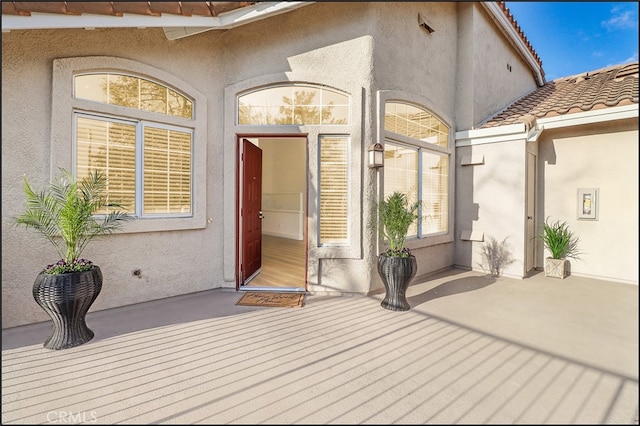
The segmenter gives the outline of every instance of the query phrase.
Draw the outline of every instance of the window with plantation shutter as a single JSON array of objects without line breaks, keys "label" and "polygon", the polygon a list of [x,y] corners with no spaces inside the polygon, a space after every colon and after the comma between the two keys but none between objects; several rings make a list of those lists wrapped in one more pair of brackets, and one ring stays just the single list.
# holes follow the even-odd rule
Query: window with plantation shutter
[{"label": "window with plantation shutter", "polygon": [[448,231],[448,173],[449,159],[447,155],[436,153],[431,153],[422,151],[422,186],[421,197],[422,201],[421,208],[421,236]]},{"label": "window with plantation shutter", "polygon": [[191,213],[191,134],[169,129],[160,129],[147,126],[144,130],[144,170],[143,187],[144,199],[143,214],[182,213]]},{"label": "window with plantation shutter", "polygon": [[385,103],[384,129],[385,133],[384,158],[384,197],[398,190],[406,194],[410,202],[419,202],[419,216],[409,229],[408,237],[426,237],[431,235],[447,233],[449,229],[449,165],[451,154],[449,147],[449,128],[439,119],[428,111],[415,105],[395,101]]},{"label": "window with plantation shutter", "polygon": [[[397,190],[406,194],[409,202],[414,204],[418,199],[419,180],[418,175],[419,153],[418,149],[412,147],[395,144],[389,141],[385,143],[384,160],[384,196],[385,198]],[[409,237],[413,237],[417,236],[417,221],[410,225],[407,235]]]},{"label": "window with plantation shutter", "polygon": [[[133,76],[103,73],[77,75],[74,80],[74,97],[119,108],[114,110],[114,115],[103,113],[104,107],[97,108],[95,112],[75,111],[75,174],[80,179],[97,169],[106,175],[109,202],[118,202],[123,209],[139,217],[191,217],[193,213],[193,102],[183,95],[159,83]],[[130,108],[126,118],[116,117],[115,112],[121,112],[122,107]],[[149,121],[148,117],[155,114],[157,120]]]},{"label": "window with plantation shutter", "polygon": [[319,224],[319,245],[348,245],[348,191],[349,187],[348,160],[349,137],[343,136],[320,136],[319,141],[320,162],[319,180],[320,178],[319,201],[320,205],[319,212],[320,219]]},{"label": "window with plantation shutter", "polygon": [[78,115],[76,119],[76,176],[81,179],[89,175],[91,171],[97,170],[107,176],[107,196],[109,202],[119,202],[127,212],[135,212],[136,152],[136,124],[83,115]]}]

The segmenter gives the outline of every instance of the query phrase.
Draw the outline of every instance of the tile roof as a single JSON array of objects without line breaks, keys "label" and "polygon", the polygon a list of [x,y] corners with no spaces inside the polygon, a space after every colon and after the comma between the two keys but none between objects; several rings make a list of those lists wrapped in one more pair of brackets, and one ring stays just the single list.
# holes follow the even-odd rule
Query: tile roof
[{"label": "tile roof", "polygon": [[[260,3],[260,1],[241,1],[235,2],[213,1],[70,1],[47,1],[43,2],[21,1],[6,1],[2,0],[2,15],[8,15],[31,16],[31,13],[44,13],[70,15],[92,14],[97,15],[123,16],[124,13],[141,15],[160,16],[164,14],[187,16],[198,16],[215,17],[223,13]],[[496,3],[541,68],[542,62],[503,0]]]},{"label": "tile roof", "polygon": [[520,99],[488,120],[481,128],[486,128],[518,123],[529,123],[533,119],[563,115],[632,104],[638,104],[638,61],[631,63],[609,67],[568,77],[560,78],[548,83]]},{"label": "tile roof", "polygon": [[86,1],[82,2],[70,1],[33,2],[13,1],[6,1],[2,0],[2,14],[13,15],[30,16],[32,12],[63,14],[70,15],[91,14],[121,16],[125,13],[143,15],[160,16],[164,13],[167,14],[187,16],[202,16],[215,17],[220,14],[255,4],[255,1],[251,2],[246,1],[238,2],[210,1],[147,1],[143,2],[115,1]]},{"label": "tile roof", "polygon": [[497,2],[499,7],[505,15],[524,43],[533,56],[540,67],[542,67],[542,61],[524,33],[506,5],[504,1]]}]

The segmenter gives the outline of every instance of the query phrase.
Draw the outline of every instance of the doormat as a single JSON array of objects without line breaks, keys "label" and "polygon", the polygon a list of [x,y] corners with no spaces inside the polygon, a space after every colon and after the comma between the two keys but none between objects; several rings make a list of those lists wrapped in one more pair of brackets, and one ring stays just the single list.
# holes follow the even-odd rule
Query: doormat
[{"label": "doormat", "polygon": [[236,305],[249,306],[281,307],[289,307],[293,308],[298,307],[303,307],[305,300],[305,293],[269,292],[261,292],[244,292],[243,296],[236,302]]}]

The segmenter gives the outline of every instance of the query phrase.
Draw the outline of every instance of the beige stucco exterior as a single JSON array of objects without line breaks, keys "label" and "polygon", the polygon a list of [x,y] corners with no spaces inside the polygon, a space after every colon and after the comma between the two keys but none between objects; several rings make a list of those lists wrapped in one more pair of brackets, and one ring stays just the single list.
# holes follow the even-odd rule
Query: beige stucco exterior
[{"label": "beige stucco exterior", "polygon": [[[52,248],[29,231],[14,227],[12,219],[23,209],[22,176],[41,188],[60,167],[71,168],[70,77],[77,70],[110,69],[129,70],[173,85],[195,98],[197,124],[194,143],[194,217],[185,220],[135,221],[118,233],[95,241],[83,255],[100,265],[106,281],[92,311],[220,287],[235,288],[237,268],[236,249],[237,135],[283,135],[306,139],[306,178],[308,241],[308,291],[370,293],[383,288],[376,270],[376,258],[382,247],[372,223],[371,206],[380,194],[384,171],[367,168],[367,146],[385,141],[380,116],[385,100],[397,99],[415,103],[433,112],[451,128],[450,230],[443,236],[409,242],[418,260],[418,277],[456,265],[475,269],[477,242],[460,239],[460,231],[480,226],[485,234],[510,240],[516,260],[504,273],[523,277],[524,235],[525,159],[529,144],[538,143],[541,186],[537,192],[547,206],[537,214],[564,215],[571,205],[557,205],[553,194],[543,188],[566,179],[578,165],[596,158],[608,136],[590,136],[588,144],[597,150],[585,158],[567,156],[576,142],[574,135],[543,136],[538,142],[527,142],[527,134],[509,142],[454,146],[456,132],[472,129],[489,116],[535,88],[537,80],[525,60],[479,3],[316,3],[227,31],[208,31],[173,41],[167,40],[161,28],[22,30],[2,34],[2,53],[2,195],[2,328],[48,320],[31,296],[32,281],[43,266],[56,260]],[[324,86],[349,94],[351,105],[349,124],[329,126],[237,126],[235,97],[248,90],[285,82],[305,83]],[[349,246],[324,248],[318,244],[317,202],[318,138],[323,134],[342,134],[350,137]],[[599,186],[604,197],[614,196],[615,203],[602,204],[603,219],[608,209],[627,207],[637,211],[637,178],[634,191],[614,187],[617,178],[595,182],[584,176],[561,195],[575,194],[576,185]],[[574,272],[637,283],[637,260],[634,272],[610,274],[604,267],[593,268],[590,256],[584,264],[575,263]],[[637,125],[615,131],[622,141],[614,149],[617,157],[638,158],[624,153],[637,138]],[[462,155],[484,155],[485,166],[460,166]],[[637,234],[637,223],[628,222],[625,245]],[[417,24],[419,13],[436,31],[429,34]],[[555,146],[557,168],[546,165],[551,145]],[[597,252],[597,242],[585,235],[586,251]],[[630,179],[638,169],[629,164],[624,175]],[[288,179],[284,176],[270,176],[265,183]],[[623,194],[634,194],[636,203],[629,204]],[[579,231],[588,232],[589,224],[577,224]],[[602,175],[607,169],[602,163],[594,168]],[[290,191],[301,191],[298,181]],[[622,229],[607,226],[605,232]],[[283,154],[281,161],[294,161]]]},{"label": "beige stucco exterior", "polygon": [[[538,214],[541,219],[546,218],[566,220],[580,240],[581,255],[579,260],[570,260],[571,274],[637,284],[638,278],[638,124],[637,119],[616,120],[610,123],[584,125],[576,128],[547,130],[543,132],[539,141]],[[578,192],[580,188],[594,188],[598,190],[597,219],[581,219],[577,218],[578,204]],[[539,249],[537,263],[541,266],[543,254]]]},{"label": "beige stucco exterior", "polygon": [[[563,120],[556,117],[538,120],[530,126],[524,124],[507,126],[501,129],[485,129],[457,133],[456,239],[456,264],[469,269],[489,271],[481,250],[492,238],[499,242],[511,255],[513,261],[504,266],[503,274],[523,279],[532,271],[525,266],[527,250],[533,250],[534,263],[530,266],[538,270],[544,268],[544,258],[548,255],[539,239],[545,219],[565,221],[579,239],[580,259],[570,259],[571,274],[638,285],[638,227],[636,211],[638,204],[638,109],[636,105],[576,114],[572,119]],[[578,189],[598,189],[598,217],[589,219],[578,217]],[[527,153],[535,157],[535,185],[531,189],[527,183]],[[535,191],[534,205],[531,211],[527,210],[527,191]],[[528,219],[534,222],[533,234],[528,236],[526,229]],[[529,247],[530,237],[536,238]]]}]

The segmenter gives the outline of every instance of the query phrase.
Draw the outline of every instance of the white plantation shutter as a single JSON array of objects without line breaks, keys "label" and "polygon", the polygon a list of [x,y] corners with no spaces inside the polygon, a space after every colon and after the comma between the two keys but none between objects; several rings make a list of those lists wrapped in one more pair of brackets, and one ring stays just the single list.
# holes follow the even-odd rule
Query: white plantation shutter
[{"label": "white plantation shutter", "polygon": [[[90,172],[96,170],[102,172],[107,178],[108,202],[118,202],[123,206],[122,210],[129,212],[135,212],[136,141],[136,128],[134,124],[112,121],[106,119],[78,116],[76,124],[76,173],[78,180],[88,176]],[[98,212],[104,214],[107,210]]]},{"label": "white plantation shutter", "polygon": [[154,214],[191,213],[191,134],[174,130],[157,128],[146,126],[144,130],[144,166],[143,170],[144,200],[143,214]]},{"label": "white plantation shutter", "polygon": [[348,153],[349,141],[348,137],[334,136],[320,136],[320,210],[320,236],[319,241],[320,245],[344,245],[348,243],[348,190],[349,186],[348,165]]},{"label": "white plantation shutter", "polygon": [[[385,181],[384,190],[384,199],[395,191],[400,191],[407,195],[408,203],[413,203],[417,201],[418,197],[418,162],[419,158],[417,149],[388,142],[386,142],[384,156],[384,176]],[[409,227],[407,237],[417,236],[417,221],[414,221]]]},{"label": "white plantation shutter", "polygon": [[446,148],[448,147],[448,127],[428,111],[418,107],[409,104],[396,102],[387,102],[385,105],[385,130],[400,134],[415,139]]},{"label": "white plantation shutter", "polygon": [[422,227],[421,231],[422,235],[444,232],[448,231],[448,159],[447,155],[422,152]]},{"label": "white plantation shutter", "polygon": [[[94,170],[102,171],[107,178],[108,201],[123,205],[122,210],[143,216],[172,215],[192,215],[192,132],[170,126],[160,127],[147,125],[143,122],[131,123],[104,117],[97,117],[78,114],[76,120],[76,175],[80,180]],[[143,133],[142,140],[142,159],[138,159],[136,153],[136,144],[139,133]],[[138,176],[143,181],[137,185]],[[140,201],[140,206],[136,207],[136,200]],[[107,209],[97,213],[107,213]],[[138,189],[142,190],[140,194],[136,193]]]}]

